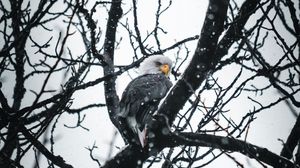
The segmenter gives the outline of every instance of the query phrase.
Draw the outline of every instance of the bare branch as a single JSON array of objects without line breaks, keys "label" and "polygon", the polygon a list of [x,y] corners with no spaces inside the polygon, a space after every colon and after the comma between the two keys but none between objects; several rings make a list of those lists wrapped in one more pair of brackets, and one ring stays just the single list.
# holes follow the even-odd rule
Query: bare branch
[{"label": "bare branch", "polygon": [[294,163],[293,163],[287,159],[277,155],[265,148],[262,148],[240,140],[228,137],[224,137],[220,136],[204,134],[186,133],[180,133],[176,134],[177,133],[170,135],[171,143],[165,144],[167,145],[171,145],[168,147],[172,147],[180,145],[200,146],[217,148],[222,150],[239,152],[240,153],[245,155],[251,158],[254,158],[266,163],[271,166],[276,167],[276,166],[280,167],[295,168],[295,167]]},{"label": "bare branch", "polygon": [[24,125],[20,125],[19,128],[22,133],[39,151],[56,165],[62,168],[70,168],[74,167],[66,163],[65,162],[61,156],[56,156],[54,155],[43,145],[28,131]]}]

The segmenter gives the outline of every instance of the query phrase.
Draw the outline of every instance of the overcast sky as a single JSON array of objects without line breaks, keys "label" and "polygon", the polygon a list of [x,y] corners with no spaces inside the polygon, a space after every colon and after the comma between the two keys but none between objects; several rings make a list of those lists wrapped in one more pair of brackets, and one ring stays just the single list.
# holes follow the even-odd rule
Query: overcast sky
[{"label": "overcast sky", "polygon": [[[115,138],[112,157],[125,145],[119,135],[115,136],[115,129],[108,116],[106,107],[87,110],[85,113],[86,117],[83,125],[89,129],[89,132],[81,128],[71,129],[64,127],[64,125],[75,126],[78,117],[65,114],[60,118],[56,128],[55,136],[56,140],[54,148],[55,155],[61,155],[65,160],[76,168],[96,168],[97,164],[90,159],[89,152],[85,147],[91,147],[94,143],[99,147],[94,151],[94,155],[103,163],[107,159],[110,148],[110,142]],[[204,19],[208,1],[206,0],[174,0],[170,9],[162,15],[160,22],[161,27],[169,33],[159,35],[163,49],[173,44],[177,41],[200,34],[201,29]],[[247,141],[256,145],[265,147],[278,154],[282,148],[281,143],[278,138],[285,140],[293,125],[295,119],[290,112],[288,108],[282,105],[264,111],[256,116],[255,123],[251,125]],[[138,8],[139,26],[142,36],[145,37],[148,30],[154,27],[157,2],[152,0],[139,1]],[[104,103],[104,92],[102,84],[100,84],[74,94],[74,108],[93,102]],[[130,48],[127,32],[123,27],[119,25],[117,39],[122,38],[122,42],[115,54],[115,65],[129,65],[132,61],[133,54]],[[231,103],[230,110],[232,120],[239,119],[246,114],[253,105],[245,104],[241,98],[237,101]],[[134,69],[129,74],[125,73],[117,79],[117,90],[119,97],[131,79],[130,77],[135,77],[138,75]],[[78,39],[80,34],[75,34],[73,38],[67,42],[69,47],[74,53],[84,53],[84,48],[82,43]],[[230,160],[225,156],[222,156],[214,162],[210,164],[207,168],[224,167],[235,167],[235,163]],[[233,67],[225,70],[220,75],[220,82],[226,84],[227,80],[234,76],[237,69]],[[280,57],[280,50],[271,43],[264,54],[269,54],[271,58],[275,58]],[[102,75],[101,68],[94,67],[89,74],[87,80],[92,80]],[[105,10],[98,9],[96,16],[99,16],[99,26],[105,27],[106,21],[105,16]],[[34,158],[32,153],[24,157],[22,164],[27,168],[33,164]],[[37,29],[34,34],[42,40],[47,39],[50,35]],[[263,103],[267,103],[275,99],[274,93],[269,92],[264,96]],[[246,164],[249,160],[254,165],[258,163],[239,154],[235,154],[242,163]],[[59,76],[49,87],[58,88],[64,76]],[[131,8],[131,1],[127,0],[122,3],[124,12]],[[213,100],[209,92],[203,95],[208,105]],[[56,30],[65,28],[59,22],[51,26]],[[125,23],[126,19],[129,18],[129,22],[132,21],[132,12],[127,16],[122,18],[121,22]],[[175,61],[174,51],[165,53],[165,55]],[[186,43],[192,49],[196,47],[196,41]],[[28,82],[27,85],[35,85],[39,79]],[[12,89],[10,85],[5,85],[7,92]],[[262,87],[266,81],[261,80],[261,85]],[[250,20],[255,22],[255,17]],[[193,51],[192,50],[189,58],[191,58]],[[183,72],[186,64],[181,69]],[[46,163],[44,157],[42,162]],[[22,104],[25,105],[31,101]],[[173,83],[176,81],[172,78]],[[7,81],[11,80],[7,77]]]}]

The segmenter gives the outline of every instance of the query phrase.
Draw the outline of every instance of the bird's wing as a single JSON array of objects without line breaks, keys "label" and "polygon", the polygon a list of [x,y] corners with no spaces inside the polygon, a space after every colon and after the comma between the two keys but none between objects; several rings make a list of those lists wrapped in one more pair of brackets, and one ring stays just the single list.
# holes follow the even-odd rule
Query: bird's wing
[{"label": "bird's wing", "polygon": [[123,93],[120,103],[120,116],[125,117],[131,116],[135,116],[138,124],[144,123],[146,118],[147,114],[152,113],[156,110],[159,102],[166,94],[172,85],[168,78],[161,74],[149,74],[140,76],[129,83],[127,87]]}]

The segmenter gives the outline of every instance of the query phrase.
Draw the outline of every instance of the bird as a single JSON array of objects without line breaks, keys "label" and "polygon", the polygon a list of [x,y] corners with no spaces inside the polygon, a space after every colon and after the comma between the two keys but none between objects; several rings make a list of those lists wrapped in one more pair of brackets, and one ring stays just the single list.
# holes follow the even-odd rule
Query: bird
[{"label": "bird", "polygon": [[147,124],[157,109],[161,99],[163,99],[166,95],[172,86],[172,83],[169,78],[170,71],[172,67],[172,63],[171,59],[165,56],[161,55],[155,55],[147,58],[142,62],[139,69],[140,73],[138,77],[134,79],[128,84],[123,93],[120,102],[120,109],[119,116],[123,120],[125,124],[128,129],[127,137],[130,136],[129,138],[132,143],[140,145],[144,148],[147,143],[146,141],[147,129]]}]

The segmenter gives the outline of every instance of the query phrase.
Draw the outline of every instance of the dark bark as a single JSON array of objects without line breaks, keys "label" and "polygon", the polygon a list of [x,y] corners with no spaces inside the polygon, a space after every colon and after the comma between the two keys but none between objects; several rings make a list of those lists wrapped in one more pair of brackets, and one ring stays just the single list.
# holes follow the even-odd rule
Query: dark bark
[{"label": "dark bark", "polygon": [[[14,67],[16,71],[16,76],[15,80],[16,82],[15,84],[13,97],[14,99],[12,107],[15,111],[19,109],[26,90],[25,91],[24,84],[24,71],[25,73],[24,64],[25,50],[24,50],[27,38],[28,38],[29,32],[26,32],[26,35],[21,36],[21,17],[22,13],[21,8],[22,2],[20,1],[11,1],[11,10],[15,12],[12,13],[12,27],[13,33],[12,33],[15,40],[18,39],[18,40],[14,48],[16,54]],[[15,122],[11,122],[8,127],[7,137],[7,141],[6,142],[1,150],[1,152],[5,155],[10,158],[12,155],[16,147],[18,139],[17,133],[17,129],[18,129],[15,124]],[[0,162],[0,166],[8,167],[7,166],[9,165],[2,165]],[[13,112],[11,111],[6,111],[9,112]]]},{"label": "dark bark", "polygon": [[132,145],[128,146],[123,150],[118,153],[113,159],[106,162],[104,166],[101,167],[103,168],[138,168],[142,166],[144,160],[147,159],[147,155],[139,146],[135,146]]},{"label": "dark bark", "polygon": [[189,133],[181,133],[177,134],[172,134],[168,143],[169,147],[174,147],[179,145],[200,146],[207,147],[211,147],[227,151],[238,152],[245,155],[249,157],[263,162],[273,167],[278,167],[295,168],[300,166],[293,165],[294,163],[285,158],[282,157],[272,152],[265,148],[260,147],[244,141],[233,138],[220,136],[203,134]]},{"label": "dark bark", "polygon": [[[159,113],[164,114],[169,118],[170,125],[174,120],[178,111],[183,107],[185,103],[188,99],[194,92],[205,80],[209,72],[213,71],[215,67],[222,57],[226,55],[229,49],[233,43],[241,38],[241,33],[247,21],[251,15],[255,10],[259,2],[259,0],[252,1],[248,0],[242,5],[239,15],[238,15],[234,24],[230,26],[223,38],[222,38],[218,44],[218,41],[220,34],[223,30],[223,25],[222,18],[224,21],[227,10],[225,10],[224,4],[220,4],[221,7],[216,6],[211,8],[214,10],[207,12],[205,22],[201,32],[201,37],[199,40],[198,45],[190,64],[184,73],[182,79],[178,81],[172,89],[171,94],[169,94],[159,110]],[[225,3],[227,1],[221,1],[218,3]],[[216,21],[217,24],[212,25],[214,21]],[[210,19],[213,16],[215,20]],[[176,99],[172,98],[176,96]]]},{"label": "dark bark", "polygon": [[298,116],[296,122],[293,127],[290,134],[289,135],[286,142],[285,142],[282,150],[280,154],[282,156],[288,158],[286,159],[291,159],[293,155],[293,150],[294,152],[295,148],[299,142],[300,140],[300,116]]},{"label": "dark bark", "polygon": [[127,137],[129,136],[124,135],[124,129],[128,128],[123,126],[124,123],[119,118],[116,114],[118,113],[119,107],[119,99],[117,95],[115,86],[116,76],[113,74],[115,73],[114,66],[114,54],[116,39],[116,32],[119,20],[121,18],[122,14],[121,0],[113,0],[110,9],[108,13],[108,21],[107,21],[105,38],[104,47],[104,51],[103,58],[104,56],[105,65],[103,68],[104,72],[104,76],[113,75],[111,78],[107,79],[104,83],[105,97],[107,108],[110,118],[112,122],[116,127],[126,142],[128,142]]},{"label": "dark bark", "polygon": [[300,139],[298,142],[298,148],[296,153],[295,156],[296,160],[295,158],[296,161],[295,162],[296,165],[300,165]]},{"label": "dark bark", "polygon": [[74,167],[66,163],[65,162],[61,156],[56,156],[54,155],[40,142],[28,131],[24,125],[19,124],[20,131],[26,138],[28,140],[36,147],[39,151],[40,152],[48,159],[53,163],[58,166],[62,168],[72,168]]}]

